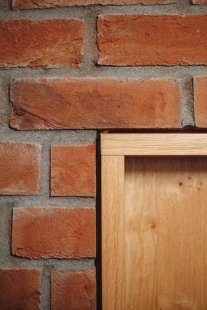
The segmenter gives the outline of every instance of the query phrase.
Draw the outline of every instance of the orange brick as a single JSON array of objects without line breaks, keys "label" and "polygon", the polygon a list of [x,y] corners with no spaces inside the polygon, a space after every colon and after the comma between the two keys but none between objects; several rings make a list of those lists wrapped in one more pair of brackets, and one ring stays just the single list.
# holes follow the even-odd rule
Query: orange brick
[{"label": "orange brick", "polygon": [[207,0],[191,0],[192,2],[192,4],[207,4]]},{"label": "orange brick", "polygon": [[96,310],[96,288],[95,271],[89,270],[90,271],[72,272],[53,272],[51,277],[52,295],[52,310],[69,310],[67,309],[74,310]]},{"label": "orange brick", "polygon": [[31,144],[25,143],[17,143],[1,142],[0,145],[0,194],[5,195],[31,195],[39,193],[40,169],[40,159],[41,149],[40,145]]},{"label": "orange brick", "polygon": [[21,9],[42,8],[56,7],[73,6],[77,6],[98,5],[121,5],[140,4],[156,4],[173,3],[176,1],[174,0],[51,0],[48,2],[46,2],[42,0],[12,0],[12,7],[15,9]]},{"label": "orange brick", "polygon": [[206,51],[207,47],[207,15],[188,15],[184,16],[168,15],[108,15],[100,16],[98,20],[98,40],[99,56],[98,63],[105,65],[128,66],[149,65],[179,65],[202,64],[207,64],[207,55]]},{"label": "orange brick", "polygon": [[0,269],[0,309],[3,310],[13,309],[15,310],[19,309],[24,310],[38,310],[40,301],[40,289],[41,285],[40,280],[40,272],[36,270],[31,270],[21,269],[17,270],[7,269]]},{"label": "orange brick", "polygon": [[16,20],[0,21],[0,67],[29,67],[33,68],[61,66],[77,66],[81,63],[83,50],[83,38],[84,24],[82,20],[74,20],[52,19],[50,20],[45,20],[41,21],[33,20]]},{"label": "orange brick", "polygon": [[109,78],[101,79],[74,79],[66,78],[64,79],[47,79],[21,80],[14,82],[11,86],[11,101],[13,109],[10,125],[16,129],[55,129],[108,128],[177,128],[181,127],[180,121],[181,103],[179,83],[174,80],[121,80]]},{"label": "orange brick", "polygon": [[95,195],[96,189],[96,152],[95,145],[83,145],[81,146],[52,146],[51,151],[51,192],[53,196],[65,196],[70,195],[77,196],[75,195],[84,196],[91,196]]},{"label": "orange brick", "polygon": [[0,124],[0,129],[2,127],[4,122],[4,118],[2,116],[4,112],[3,109],[3,104],[2,106],[3,100],[3,89],[2,82],[0,79],[0,107],[1,111]]},{"label": "orange brick", "polygon": [[29,208],[15,208],[13,212],[12,243],[12,253],[17,256],[32,258],[70,258],[91,257],[95,257],[96,232],[95,215],[95,209],[91,208],[53,208],[49,209]]},{"label": "orange brick", "polygon": [[194,79],[194,102],[195,122],[197,127],[203,128],[207,128],[207,76],[205,77],[198,77]]}]

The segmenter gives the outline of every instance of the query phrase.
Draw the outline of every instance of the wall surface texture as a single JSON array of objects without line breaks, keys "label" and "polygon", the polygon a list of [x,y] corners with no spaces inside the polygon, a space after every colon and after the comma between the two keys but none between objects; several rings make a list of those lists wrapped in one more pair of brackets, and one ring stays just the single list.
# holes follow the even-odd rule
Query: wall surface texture
[{"label": "wall surface texture", "polygon": [[206,131],[207,124],[207,0],[19,0],[0,0],[0,309],[43,310],[93,310],[101,308],[100,287],[100,161],[99,136],[101,131],[175,131],[195,130]]}]

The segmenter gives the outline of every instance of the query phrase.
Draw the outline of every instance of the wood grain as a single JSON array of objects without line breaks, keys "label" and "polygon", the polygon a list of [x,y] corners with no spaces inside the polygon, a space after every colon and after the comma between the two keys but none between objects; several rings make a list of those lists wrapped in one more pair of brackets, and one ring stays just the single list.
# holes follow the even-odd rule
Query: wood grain
[{"label": "wood grain", "polygon": [[[109,309],[136,310],[172,310],[176,309],[195,310],[207,310],[207,190],[207,159],[201,158],[127,158],[126,163],[125,186],[125,205],[120,206],[125,209],[118,211],[124,214],[124,222],[122,226],[125,244],[122,248],[122,253],[124,265],[120,268],[124,281],[119,283],[124,293],[122,297],[122,308],[113,308]],[[113,276],[115,266],[109,271]],[[118,261],[119,266],[123,263]],[[120,236],[115,234],[116,238]]]},{"label": "wood grain", "polygon": [[113,155],[152,156],[207,156],[207,134],[102,134],[101,139],[101,155]]},{"label": "wood grain", "polygon": [[124,286],[120,284],[124,282],[122,269],[124,265],[124,258],[123,254],[124,248],[124,234],[125,232],[124,227],[125,223],[124,206],[124,156],[104,156],[102,159],[102,233],[102,282],[103,304],[103,310],[107,310],[124,309],[122,304],[124,300],[122,299]]},{"label": "wood grain", "polygon": [[109,156],[103,156],[102,177],[103,186],[102,199],[102,236],[103,292],[103,310],[207,310],[207,304],[207,185],[207,158],[154,158],[126,157],[125,162],[125,174],[123,170],[123,157]]}]

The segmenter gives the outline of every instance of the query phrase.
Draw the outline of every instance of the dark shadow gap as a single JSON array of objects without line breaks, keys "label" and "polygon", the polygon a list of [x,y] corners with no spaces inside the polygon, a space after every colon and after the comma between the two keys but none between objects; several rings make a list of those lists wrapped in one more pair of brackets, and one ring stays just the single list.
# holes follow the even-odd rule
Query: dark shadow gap
[{"label": "dark shadow gap", "polygon": [[96,145],[96,250],[96,268],[97,298],[97,310],[101,310],[102,308],[102,278],[101,257],[101,159],[100,138],[100,132],[97,132]]}]

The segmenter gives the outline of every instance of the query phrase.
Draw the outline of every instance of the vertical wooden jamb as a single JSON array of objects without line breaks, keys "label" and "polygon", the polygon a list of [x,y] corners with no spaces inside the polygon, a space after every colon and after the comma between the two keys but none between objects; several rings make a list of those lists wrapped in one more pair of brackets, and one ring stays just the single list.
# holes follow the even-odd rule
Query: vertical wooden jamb
[{"label": "vertical wooden jamb", "polygon": [[124,309],[123,300],[124,302],[123,294],[124,282],[122,269],[124,265],[124,248],[125,244],[124,239],[124,177],[125,171],[124,164],[125,160],[124,156],[102,156],[102,292],[103,310],[120,310]]}]

